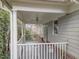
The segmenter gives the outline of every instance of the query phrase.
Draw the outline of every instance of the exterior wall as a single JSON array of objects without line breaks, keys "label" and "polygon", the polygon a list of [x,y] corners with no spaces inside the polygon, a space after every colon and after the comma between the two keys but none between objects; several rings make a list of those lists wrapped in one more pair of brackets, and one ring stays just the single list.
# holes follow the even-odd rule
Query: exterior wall
[{"label": "exterior wall", "polygon": [[[69,42],[68,43],[68,47],[67,45],[68,54],[69,53],[74,56],[78,59],[79,59],[79,11],[75,12],[69,15],[67,15],[63,17],[58,20],[59,22],[59,31],[57,36],[56,37],[57,39],[56,40],[60,42],[65,41]],[[73,59],[73,58],[72,57],[72,59]]]},{"label": "exterior wall", "polygon": [[[48,31],[47,37],[48,35],[48,41],[53,42],[68,42],[67,51],[68,55],[67,53],[67,59],[79,59],[79,11],[75,11],[77,12],[73,12],[73,13],[60,18],[59,20],[58,18],[58,23],[59,21],[58,25],[59,29],[58,30],[58,34],[51,34],[54,33],[54,25],[53,27],[54,23],[55,22],[50,22],[46,25],[48,25],[47,30],[48,28],[47,32]],[[53,24],[53,25],[52,26],[52,24]]]}]

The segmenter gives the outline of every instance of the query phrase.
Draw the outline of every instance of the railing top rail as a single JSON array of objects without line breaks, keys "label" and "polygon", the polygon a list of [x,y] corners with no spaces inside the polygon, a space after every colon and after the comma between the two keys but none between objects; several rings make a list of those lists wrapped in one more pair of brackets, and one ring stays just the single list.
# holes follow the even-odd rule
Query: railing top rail
[{"label": "railing top rail", "polygon": [[19,45],[45,45],[48,44],[46,45],[51,44],[68,44],[68,42],[56,42],[54,43],[32,43],[20,44],[16,44]]}]

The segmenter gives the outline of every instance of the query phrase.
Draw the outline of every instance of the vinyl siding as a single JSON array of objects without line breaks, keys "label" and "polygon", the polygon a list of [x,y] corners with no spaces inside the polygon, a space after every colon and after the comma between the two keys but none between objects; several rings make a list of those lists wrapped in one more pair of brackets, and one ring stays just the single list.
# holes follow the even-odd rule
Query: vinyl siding
[{"label": "vinyl siding", "polygon": [[65,43],[67,40],[68,44],[67,49],[68,53],[72,54],[74,56],[78,59],[79,59],[79,11],[78,11],[76,12],[75,12],[69,15],[67,15],[63,17],[58,20],[59,24],[59,28],[57,36],[55,34],[56,41],[60,42],[64,41]]},{"label": "vinyl siding", "polygon": [[[77,11],[73,13],[72,14],[66,15],[60,18],[60,19],[58,19],[58,27],[60,28],[58,29],[58,34],[56,34],[54,33],[54,22],[52,22],[52,24],[51,24],[51,22],[48,23],[47,25],[48,25],[48,34],[47,34],[48,35],[48,39],[50,42],[68,42],[67,51],[69,54],[71,54],[72,56],[75,56],[76,59],[79,59],[79,11]],[[54,35],[52,33],[54,33]],[[53,24],[53,25],[52,25]]]}]

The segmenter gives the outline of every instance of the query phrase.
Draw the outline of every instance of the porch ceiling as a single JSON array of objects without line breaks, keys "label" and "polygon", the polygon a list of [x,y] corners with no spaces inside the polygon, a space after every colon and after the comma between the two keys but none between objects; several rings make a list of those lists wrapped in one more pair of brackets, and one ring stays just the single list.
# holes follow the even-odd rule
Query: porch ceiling
[{"label": "porch ceiling", "polygon": [[22,11],[18,11],[17,14],[18,18],[22,20],[24,23],[28,23],[33,24],[37,23],[36,18],[38,15],[38,23],[43,24],[48,22],[52,20],[56,20],[60,17],[64,15],[64,13],[43,13],[39,12],[41,13],[37,12],[28,12]]},{"label": "porch ceiling", "polygon": [[17,11],[18,17],[18,18],[22,20],[24,23],[28,23],[35,24],[36,22],[36,20],[37,14],[39,19],[38,23],[39,23],[43,24],[48,22],[52,20],[56,20],[60,17],[66,14],[67,13],[67,9],[66,6],[67,8],[66,0],[59,0],[61,1],[57,0],[52,0],[52,2],[45,0],[13,0],[13,10],[17,10],[18,12]]},{"label": "porch ceiling", "polygon": [[71,4],[70,3],[69,1],[71,0],[13,0],[12,3],[13,3],[12,7],[13,5],[13,10],[17,10],[18,11],[17,14],[18,18],[20,19],[25,23],[36,23],[36,20],[37,14],[39,19],[38,23],[43,23],[41,24],[46,23],[52,20],[56,20],[60,17],[66,15],[64,14],[68,13],[69,8],[67,7]]}]

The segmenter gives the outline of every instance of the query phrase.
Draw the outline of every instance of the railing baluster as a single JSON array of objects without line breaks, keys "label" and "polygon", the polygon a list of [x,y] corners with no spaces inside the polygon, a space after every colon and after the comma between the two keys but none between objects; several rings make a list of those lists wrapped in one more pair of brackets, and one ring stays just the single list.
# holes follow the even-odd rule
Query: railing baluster
[{"label": "railing baluster", "polygon": [[36,59],[36,53],[35,44],[34,47],[34,59]]},{"label": "railing baluster", "polygon": [[32,59],[33,59],[33,44],[32,46],[32,57],[31,55]]},{"label": "railing baluster", "polygon": [[55,43],[54,47],[55,45],[54,50],[55,48],[54,52],[55,51],[54,55],[55,57],[54,58],[56,59],[57,55],[56,54],[56,45]]},{"label": "railing baluster", "polygon": [[33,59],[35,59],[35,45],[33,45]]},{"label": "railing baluster", "polygon": [[25,45],[26,49],[26,53],[25,51],[26,55],[26,59],[28,59],[28,55],[27,57],[28,51],[27,53],[28,48],[27,45]]},{"label": "railing baluster", "polygon": [[35,54],[34,49],[34,45],[31,47],[33,48],[32,53],[33,56],[31,57],[34,59]]},{"label": "railing baluster", "polygon": [[26,59],[27,59],[27,45],[25,45],[25,50],[26,56],[25,54]]},{"label": "railing baluster", "polygon": [[61,48],[61,43],[60,46],[60,59],[62,59],[61,56],[62,58],[61,51],[62,53]]},{"label": "railing baluster", "polygon": [[29,45],[29,59],[31,59],[31,45]]},{"label": "railing baluster", "polygon": [[43,58],[42,51],[42,43],[41,46],[41,59]]},{"label": "railing baluster", "polygon": [[37,59],[38,59],[38,52],[39,54],[38,49],[38,43],[37,46]]},{"label": "railing baluster", "polygon": [[26,45],[24,45],[25,49],[24,47],[25,51],[25,56],[24,54],[25,58],[26,59]]},{"label": "railing baluster", "polygon": [[48,58],[50,59],[51,57],[51,45],[48,44],[48,49],[49,53]]},{"label": "railing baluster", "polygon": [[29,59],[29,45],[27,45],[27,53],[28,51],[27,58]]},{"label": "railing baluster", "polygon": [[65,55],[65,59],[66,59],[66,52],[67,54],[66,49],[66,44],[65,46],[65,53],[64,51]]},{"label": "railing baluster", "polygon": [[36,58],[37,59],[37,44],[36,47],[36,56],[35,54]]},{"label": "railing baluster", "polygon": [[49,54],[48,55],[48,59],[50,59],[50,44],[48,44],[48,50]]},{"label": "railing baluster", "polygon": [[46,48],[45,50],[45,43],[44,45],[44,59],[45,59],[46,53],[45,55],[46,50],[45,52]]},{"label": "railing baluster", "polygon": [[27,55],[27,59],[29,59],[29,48],[27,44],[27,52],[26,50]]},{"label": "railing baluster", "polygon": [[24,52],[25,50],[23,45],[23,59],[25,58],[24,54],[25,56]]},{"label": "railing baluster", "polygon": [[48,59],[48,53],[49,55],[48,48],[48,44],[47,47],[47,59]]},{"label": "railing baluster", "polygon": [[63,59],[63,43],[62,45],[62,59]]},{"label": "railing baluster", "polygon": [[56,45],[56,59],[57,59],[57,43]]},{"label": "railing baluster", "polygon": [[21,59],[21,55],[22,57],[21,52],[21,45],[20,48],[20,59]]},{"label": "railing baluster", "polygon": [[57,59],[58,59],[58,43],[57,45]]},{"label": "railing baluster", "polygon": [[40,58],[39,54],[40,56],[39,52],[40,54],[39,49],[39,44],[38,46],[38,59],[40,59]]},{"label": "railing baluster", "polygon": [[32,44],[31,46],[31,59],[32,59]]},{"label": "railing baluster", "polygon": [[54,59],[54,53],[53,55],[54,51],[54,47],[52,43],[52,58],[50,59]]},{"label": "railing baluster", "polygon": [[41,59],[41,43],[40,45],[40,59]]}]

